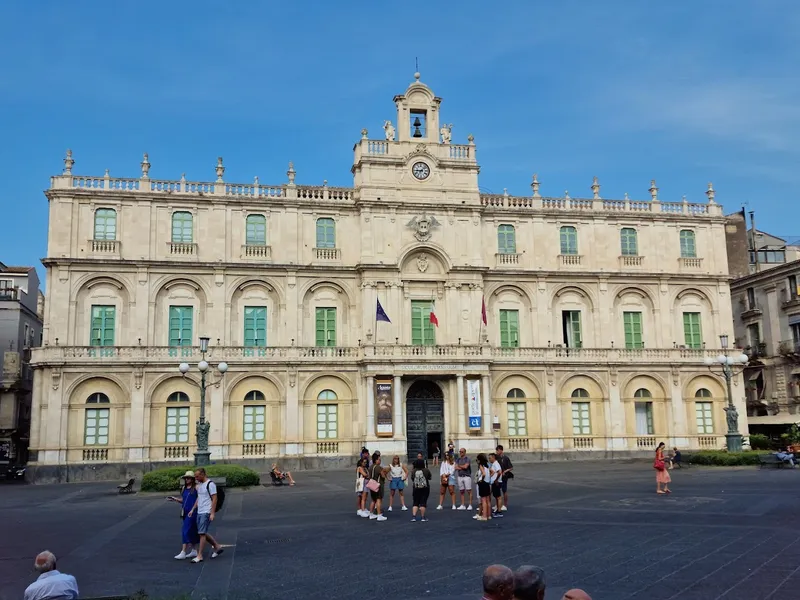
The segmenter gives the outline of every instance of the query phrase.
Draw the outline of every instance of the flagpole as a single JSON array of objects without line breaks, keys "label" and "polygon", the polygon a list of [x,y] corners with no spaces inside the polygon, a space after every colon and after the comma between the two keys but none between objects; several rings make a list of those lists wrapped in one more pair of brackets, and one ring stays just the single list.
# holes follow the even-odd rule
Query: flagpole
[{"label": "flagpole", "polygon": [[379,294],[376,286],[376,304],[374,313],[374,320],[375,318],[374,327],[374,336],[373,345],[377,347],[377,321],[378,323],[377,307],[379,304]]}]

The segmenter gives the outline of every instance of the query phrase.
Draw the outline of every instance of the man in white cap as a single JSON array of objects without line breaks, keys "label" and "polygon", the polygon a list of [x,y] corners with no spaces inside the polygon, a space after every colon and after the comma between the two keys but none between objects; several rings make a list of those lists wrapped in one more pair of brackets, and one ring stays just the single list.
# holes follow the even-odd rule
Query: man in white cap
[{"label": "man in white cap", "polygon": [[48,551],[43,551],[36,557],[34,567],[36,571],[40,574],[36,581],[27,588],[24,594],[24,600],[77,600],[79,596],[78,586],[75,577],[59,572],[56,568],[56,558],[54,554]]}]

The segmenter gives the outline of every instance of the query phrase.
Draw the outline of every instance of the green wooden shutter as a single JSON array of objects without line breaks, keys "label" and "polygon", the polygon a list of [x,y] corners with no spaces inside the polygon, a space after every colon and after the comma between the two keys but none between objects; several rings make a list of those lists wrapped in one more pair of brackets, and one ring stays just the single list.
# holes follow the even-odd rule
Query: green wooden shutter
[{"label": "green wooden shutter", "polygon": [[411,307],[412,309],[412,345],[435,345],[435,327],[430,321],[430,314],[434,304],[431,301],[423,300],[421,301],[412,301]]},{"label": "green wooden shutter", "polygon": [[91,335],[90,346],[114,346],[115,319],[115,306],[100,306],[94,305],[91,309]]},{"label": "green wooden shutter", "polygon": [[638,256],[638,243],[636,230],[632,228],[623,228],[620,233],[621,243],[621,254],[624,256]]},{"label": "green wooden shutter", "polygon": [[688,230],[680,230],[680,245],[681,257],[688,258],[696,258],[696,243],[694,231]]},{"label": "green wooden shutter", "polygon": [[316,308],[316,346],[321,347],[329,346],[331,347],[336,346],[336,308]]},{"label": "green wooden shutter", "polygon": [[581,321],[581,315],[580,311],[567,311],[567,321],[568,332],[571,336],[571,340],[567,340],[569,344],[571,341],[571,347],[576,348],[582,348]]},{"label": "green wooden shutter", "polygon": [[560,235],[561,255],[578,255],[578,250],[577,231],[575,227],[569,226],[565,226],[560,228]]},{"label": "green wooden shutter", "polygon": [[246,245],[266,245],[266,219],[264,215],[249,215],[246,219]]},{"label": "green wooden shutter", "polygon": [[642,331],[642,312],[624,312],[623,315],[624,324],[625,346],[626,348],[631,349],[643,348]]},{"label": "green wooden shutter", "polygon": [[244,343],[245,347],[266,347],[266,307],[245,307],[244,312]]},{"label": "green wooden shutter", "polygon": [[316,223],[316,236],[317,240],[316,245],[317,248],[335,248],[335,221],[330,218],[319,218]]},{"label": "green wooden shutter", "polygon": [[170,306],[169,313],[169,346],[192,346],[192,327],[193,307],[189,306]]},{"label": "green wooden shutter", "polygon": [[515,231],[514,226],[505,224],[498,227],[498,253],[503,254],[516,254]]},{"label": "green wooden shutter", "polygon": [[500,310],[500,325],[501,347],[519,347],[519,312],[516,310]]},{"label": "green wooden shutter", "polygon": [[116,240],[116,211],[112,209],[98,209],[95,213],[95,223],[94,240]]},{"label": "green wooden shutter", "polygon": [[701,317],[700,313],[692,312],[684,312],[683,317],[685,344],[689,348],[698,349],[702,348],[702,340]]},{"label": "green wooden shutter", "polygon": [[172,243],[192,243],[193,239],[193,217],[191,213],[182,211],[173,213],[172,220]]}]

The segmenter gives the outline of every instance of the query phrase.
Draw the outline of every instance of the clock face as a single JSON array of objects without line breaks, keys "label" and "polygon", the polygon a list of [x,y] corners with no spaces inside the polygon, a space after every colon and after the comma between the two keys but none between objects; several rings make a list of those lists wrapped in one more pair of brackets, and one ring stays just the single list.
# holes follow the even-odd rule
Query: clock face
[{"label": "clock face", "polygon": [[419,180],[425,180],[430,174],[430,168],[426,163],[422,162],[418,162],[413,165],[412,170],[413,175]]}]

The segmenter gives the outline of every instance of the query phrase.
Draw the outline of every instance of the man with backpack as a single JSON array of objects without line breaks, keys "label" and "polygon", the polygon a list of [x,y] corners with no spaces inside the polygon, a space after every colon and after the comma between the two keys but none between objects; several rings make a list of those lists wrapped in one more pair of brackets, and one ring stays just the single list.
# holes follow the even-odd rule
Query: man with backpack
[{"label": "man with backpack", "polygon": [[497,461],[498,461],[502,470],[502,479],[500,484],[503,497],[501,511],[507,511],[507,488],[510,479],[514,478],[513,465],[509,457],[504,452],[504,447],[501,445],[497,445],[496,450]]},{"label": "man with backpack", "polygon": [[193,564],[203,562],[203,553],[207,541],[212,547],[212,559],[223,553],[224,549],[207,531],[214,520],[216,511],[221,508],[224,501],[224,492],[218,492],[216,484],[208,479],[205,468],[199,467],[195,472],[197,499],[193,508],[188,515],[196,514],[198,532],[200,536],[200,543],[197,557],[192,560]]},{"label": "man with backpack", "polygon": [[421,513],[421,521],[425,522],[428,520],[425,515],[430,489],[430,481],[432,477],[430,470],[426,467],[423,459],[414,460],[411,478],[413,504],[412,511],[412,521],[416,522],[417,511]]}]

